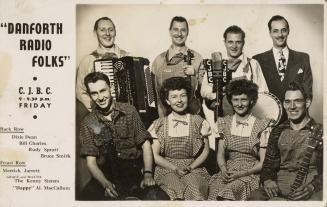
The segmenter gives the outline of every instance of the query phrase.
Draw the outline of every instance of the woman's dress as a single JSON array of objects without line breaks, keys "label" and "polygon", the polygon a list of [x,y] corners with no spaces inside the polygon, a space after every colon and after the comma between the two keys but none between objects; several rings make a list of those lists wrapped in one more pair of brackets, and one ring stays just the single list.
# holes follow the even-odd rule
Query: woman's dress
[{"label": "woman's dress", "polygon": [[[271,120],[265,119],[259,119],[251,115],[249,117],[246,122],[237,122],[235,115],[231,116],[229,115],[218,119],[217,122],[218,132],[224,140],[225,157],[227,157],[226,162],[226,167],[228,171],[245,171],[251,168],[259,162],[259,151],[260,147],[267,147],[267,136],[260,136],[261,132],[266,129]],[[227,183],[224,182],[221,172],[220,172],[212,176],[209,185],[209,200],[246,200],[251,192],[259,188],[259,174],[253,174],[239,178],[231,182]]]},{"label": "woman's dress", "polygon": [[[158,139],[160,146],[160,155],[173,164],[180,167],[186,167],[190,165],[202,151],[204,144],[204,137],[207,137],[211,132],[209,125],[209,123],[199,116],[189,114],[185,115],[185,119],[181,120],[175,119],[172,113],[165,117],[155,120],[151,127],[150,125],[149,131],[154,139]],[[157,184],[170,196],[171,200],[203,200],[207,199],[208,191],[208,184],[210,177],[206,169],[202,167],[193,169],[191,172],[183,176],[178,175],[175,171],[158,166],[156,166],[155,169],[154,178]]]}]

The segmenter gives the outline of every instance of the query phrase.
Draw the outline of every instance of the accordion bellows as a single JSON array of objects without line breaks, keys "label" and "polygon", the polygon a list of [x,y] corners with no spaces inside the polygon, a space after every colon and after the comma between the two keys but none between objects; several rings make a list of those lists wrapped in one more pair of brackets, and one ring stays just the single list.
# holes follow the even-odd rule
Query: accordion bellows
[{"label": "accordion bellows", "polygon": [[119,58],[101,59],[94,61],[94,70],[97,72],[101,72],[107,75],[109,78],[111,86],[111,94],[114,100],[121,102],[129,103],[135,106],[139,113],[147,113],[153,110],[150,108],[156,108],[156,100],[154,86],[153,76],[150,70],[149,65],[149,60],[145,58],[139,57],[135,57],[127,56],[125,57]]}]

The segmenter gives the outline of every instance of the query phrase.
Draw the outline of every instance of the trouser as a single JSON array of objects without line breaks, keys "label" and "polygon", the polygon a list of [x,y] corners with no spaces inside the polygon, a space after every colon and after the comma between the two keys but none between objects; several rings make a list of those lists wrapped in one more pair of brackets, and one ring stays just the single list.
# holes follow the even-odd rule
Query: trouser
[{"label": "trouser", "polygon": [[[258,189],[258,190],[253,192],[250,197],[250,200],[287,200],[287,195],[290,193],[291,189],[291,185],[293,184],[297,174],[297,171],[291,171],[283,169],[281,169],[277,174],[277,183],[280,190],[279,195],[278,196],[271,199],[268,196],[263,188]],[[317,176],[317,170],[315,169],[309,169],[305,182],[302,184],[307,184],[311,182],[313,179],[316,174]],[[322,200],[322,191],[317,191],[319,192],[314,192],[310,199],[308,200]]]},{"label": "trouser", "polygon": [[119,194],[118,198],[112,198],[108,196],[105,196],[105,190],[99,182],[93,178],[92,178],[88,184],[84,187],[80,196],[80,200],[135,200],[169,200],[169,196],[158,186],[157,185],[148,187],[146,187],[143,189],[138,185],[134,185],[129,189],[127,189],[121,186],[116,186],[116,190],[118,190],[118,194]]},{"label": "trouser", "polygon": [[[116,168],[105,166],[101,166],[100,168],[109,181],[115,185],[115,189],[119,195],[116,200],[124,200],[128,199],[132,197],[136,199],[147,200],[167,200],[170,198],[157,186],[147,187],[143,189],[140,186],[141,181],[143,180],[143,176],[141,172],[141,169],[143,165],[143,160],[144,159],[140,158],[135,160],[130,160],[118,159],[117,162],[118,164],[113,166]],[[80,198],[82,200],[115,200],[112,198],[105,196],[105,190],[101,184],[96,180],[93,177],[88,184],[84,187],[81,193]]]},{"label": "trouser", "polygon": [[[289,200],[283,196],[279,196],[271,198],[270,199],[263,188],[259,188],[258,190],[252,192],[248,200],[253,201],[268,201],[266,200],[273,201],[284,201]],[[322,201],[323,195],[322,196],[322,191],[317,191],[319,192],[314,192],[310,198],[309,197],[308,201]]]}]

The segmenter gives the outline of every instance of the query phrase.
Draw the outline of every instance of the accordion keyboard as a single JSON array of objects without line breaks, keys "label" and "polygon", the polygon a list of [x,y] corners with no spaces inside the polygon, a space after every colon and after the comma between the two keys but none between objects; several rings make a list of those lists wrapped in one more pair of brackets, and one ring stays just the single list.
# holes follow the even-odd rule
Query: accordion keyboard
[{"label": "accordion keyboard", "polygon": [[116,91],[115,89],[117,84],[116,81],[114,74],[115,71],[114,70],[113,62],[110,60],[105,60],[103,61],[95,61],[94,64],[95,72],[101,72],[107,75],[109,79],[111,87],[111,96],[112,96],[115,101],[116,99]]}]

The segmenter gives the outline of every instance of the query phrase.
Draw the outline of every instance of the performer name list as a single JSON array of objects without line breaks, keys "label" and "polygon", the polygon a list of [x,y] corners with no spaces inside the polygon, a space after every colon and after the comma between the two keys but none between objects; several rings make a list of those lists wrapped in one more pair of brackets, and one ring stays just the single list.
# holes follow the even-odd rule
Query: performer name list
[{"label": "performer name list", "polygon": [[[61,182],[60,178],[45,176],[42,173],[42,169],[37,168],[32,166],[33,164],[25,161],[15,160],[2,160],[0,157],[0,173],[4,175],[6,179],[12,183],[12,187],[16,190],[21,191],[44,190],[45,191],[62,191],[71,190],[71,187],[65,185]],[[53,146],[47,142],[35,135],[25,133],[24,128],[20,127],[0,127],[0,133],[4,137],[6,136],[13,141],[13,144],[23,147],[23,150],[30,155],[37,154],[40,159],[66,159],[71,158],[71,154],[62,151],[62,149]]]}]

